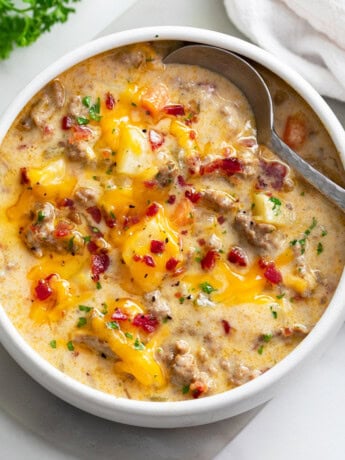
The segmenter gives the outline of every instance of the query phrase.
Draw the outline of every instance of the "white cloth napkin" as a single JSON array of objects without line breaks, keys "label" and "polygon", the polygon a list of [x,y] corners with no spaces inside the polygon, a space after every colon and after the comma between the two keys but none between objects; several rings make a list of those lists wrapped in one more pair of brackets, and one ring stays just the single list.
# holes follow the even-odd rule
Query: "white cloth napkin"
[{"label": "white cloth napkin", "polygon": [[271,52],[296,70],[307,80],[323,95],[345,101],[345,0],[224,0],[225,7],[232,22],[248,37],[263,48]]}]

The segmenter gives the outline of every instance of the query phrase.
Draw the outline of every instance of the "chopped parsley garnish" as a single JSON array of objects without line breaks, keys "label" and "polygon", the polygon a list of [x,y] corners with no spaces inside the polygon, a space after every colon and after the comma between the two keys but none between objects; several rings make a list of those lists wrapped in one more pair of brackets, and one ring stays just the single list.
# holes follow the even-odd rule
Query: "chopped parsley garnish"
[{"label": "chopped parsley garnish", "polygon": [[94,308],[89,306],[83,305],[79,305],[78,307],[80,311],[89,312]]},{"label": "chopped parsley garnish", "polygon": [[73,236],[69,239],[68,244],[68,251],[72,253],[74,249],[74,242],[75,236]]},{"label": "chopped parsley garnish", "polygon": [[67,347],[69,351],[74,351],[74,346],[72,341],[70,341],[67,343]]},{"label": "chopped parsley garnish", "polygon": [[322,238],[323,237],[326,236],[328,232],[327,231],[326,229],[323,229],[321,233]]},{"label": "chopped parsley garnish", "polygon": [[119,325],[118,322],[114,321],[111,321],[106,323],[107,328],[115,330],[119,329]]},{"label": "chopped parsley garnish", "polygon": [[125,336],[130,339],[133,339],[133,335],[131,333],[127,332],[125,332]]},{"label": "chopped parsley garnish", "polygon": [[100,99],[98,96],[96,103],[91,106],[90,105],[89,112],[90,118],[95,121],[99,122],[101,119],[102,118],[100,114]]},{"label": "chopped parsley garnish", "polygon": [[179,298],[179,303],[182,304],[183,304],[185,300],[185,296],[184,298],[183,296]]},{"label": "chopped parsley garnish", "polygon": [[91,236],[84,236],[83,239],[85,243],[87,243],[91,241]]},{"label": "chopped parsley garnish", "polygon": [[277,319],[278,313],[277,311],[273,309],[273,306],[270,306],[270,308],[272,315],[274,319]]},{"label": "chopped parsley garnish", "polygon": [[57,343],[56,340],[51,340],[49,344],[51,348],[55,349],[57,347]]},{"label": "chopped parsley garnish", "polygon": [[269,198],[269,202],[270,200],[273,204],[272,210],[273,210],[275,215],[277,216],[281,211],[280,207],[281,207],[282,204],[280,200],[276,197],[273,196]]},{"label": "chopped parsley garnish", "polygon": [[88,108],[90,107],[91,103],[91,98],[90,96],[86,96],[82,98],[82,102],[85,107]]},{"label": "chopped parsley garnish", "polygon": [[184,394],[188,394],[190,390],[190,385],[184,385],[182,388],[182,393]]},{"label": "chopped parsley garnish", "polygon": [[79,328],[84,327],[87,323],[87,319],[85,317],[81,317],[78,319],[77,326]]},{"label": "chopped parsley garnish", "polygon": [[285,296],[285,292],[276,296],[277,299],[281,299]]},{"label": "chopped parsley garnish", "polygon": [[96,283],[96,289],[98,290],[102,289],[102,286],[100,282],[98,280]]},{"label": "chopped parsley garnish", "polygon": [[317,248],[317,255],[320,255],[323,251],[323,246],[321,242],[319,242]]},{"label": "chopped parsley garnish", "polygon": [[145,347],[143,343],[141,342],[140,341],[137,337],[134,343],[134,349],[139,350],[143,350]]},{"label": "chopped parsley garnish", "polygon": [[108,306],[104,301],[102,304],[103,309],[101,313],[104,315],[106,315],[108,312]]},{"label": "chopped parsley garnish", "polygon": [[272,339],[272,334],[264,334],[262,337],[263,341],[267,343]]},{"label": "chopped parsley garnish", "polygon": [[207,293],[205,294],[210,294],[215,291],[217,290],[212,285],[207,282],[204,282],[199,285],[203,292]]},{"label": "chopped parsley garnish", "polygon": [[264,346],[262,345],[258,348],[257,352],[258,350],[258,354],[262,355],[264,348]]},{"label": "chopped parsley garnish", "polygon": [[38,212],[37,223],[39,223],[43,222],[43,221],[45,218],[46,217],[44,213],[40,210]]},{"label": "chopped parsley garnish", "polygon": [[294,246],[298,243],[300,244],[301,248],[301,254],[304,254],[305,252],[305,247],[307,239],[311,232],[316,226],[317,225],[317,221],[315,217],[312,218],[312,222],[311,224],[304,232],[305,237],[299,240],[295,239],[291,241],[290,240],[290,245],[293,246]]},{"label": "chopped parsley garnish", "polygon": [[89,123],[89,119],[88,119],[84,117],[77,117],[76,120],[77,118],[77,123],[80,125],[87,125]]}]

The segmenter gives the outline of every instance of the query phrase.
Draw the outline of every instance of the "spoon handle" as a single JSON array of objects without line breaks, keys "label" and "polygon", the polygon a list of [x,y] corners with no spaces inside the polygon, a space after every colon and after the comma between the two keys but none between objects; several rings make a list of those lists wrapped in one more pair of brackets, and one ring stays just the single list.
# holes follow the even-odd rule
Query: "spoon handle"
[{"label": "spoon handle", "polygon": [[273,131],[271,140],[269,146],[280,158],[300,174],[312,185],[331,201],[337,205],[345,213],[345,190],[318,171],[298,155],[287,145],[281,140],[277,134]]}]

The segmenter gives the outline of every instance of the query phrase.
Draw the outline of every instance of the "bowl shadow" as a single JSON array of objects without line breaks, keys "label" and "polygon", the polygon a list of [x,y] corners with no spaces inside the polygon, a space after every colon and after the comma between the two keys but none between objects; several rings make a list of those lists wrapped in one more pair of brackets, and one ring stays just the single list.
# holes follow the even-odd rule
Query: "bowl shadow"
[{"label": "bowl shadow", "polygon": [[105,420],[82,411],[68,404],[51,394],[37,383],[19,367],[0,344],[0,407],[11,420],[18,432],[30,432],[38,444],[43,443],[61,452],[63,459],[65,454],[77,458],[88,460],[107,460],[116,454],[116,460],[129,459],[134,460],[146,458],[153,460],[197,459],[202,460],[208,460],[214,458],[246,425],[261,409],[260,407],[226,420],[203,426],[179,429],[168,429],[162,430],[129,426]]}]

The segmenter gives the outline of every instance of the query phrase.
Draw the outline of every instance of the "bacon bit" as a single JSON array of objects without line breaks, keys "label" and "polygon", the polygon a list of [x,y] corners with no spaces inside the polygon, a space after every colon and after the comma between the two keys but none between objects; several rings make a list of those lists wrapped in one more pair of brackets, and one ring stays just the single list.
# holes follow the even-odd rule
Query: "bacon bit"
[{"label": "bacon bit", "polygon": [[193,184],[190,184],[186,183],[186,182],[182,175],[178,175],[177,180],[178,184],[182,187],[189,186]]},{"label": "bacon bit", "polygon": [[106,107],[108,110],[112,110],[115,106],[115,100],[113,95],[109,92],[107,92],[105,98],[105,103]]},{"label": "bacon bit", "polygon": [[43,301],[47,299],[52,295],[53,291],[50,286],[49,282],[46,277],[46,279],[40,279],[35,287],[35,291],[37,299],[41,301]]},{"label": "bacon bit", "polygon": [[188,230],[182,230],[181,233],[183,235],[187,235],[188,234]]},{"label": "bacon bit", "polygon": [[262,189],[266,188],[268,185],[277,190],[279,190],[283,187],[284,179],[288,173],[288,167],[285,165],[277,161],[266,162],[262,160],[260,162],[260,166],[262,170],[265,177],[259,176],[257,188]]},{"label": "bacon bit", "polygon": [[128,319],[128,315],[121,310],[122,309],[116,308],[111,316],[111,319],[117,321],[124,321]]},{"label": "bacon bit", "polygon": [[192,129],[189,133],[189,137],[191,140],[195,140],[196,138],[196,132],[193,130]]},{"label": "bacon bit", "polygon": [[108,268],[110,264],[110,260],[109,256],[105,253],[101,253],[99,254],[92,254],[91,259],[91,269],[93,276],[94,277],[92,277],[94,281],[98,281],[99,279],[99,275],[105,272]]},{"label": "bacon bit", "polygon": [[185,197],[191,201],[192,203],[196,203],[200,200],[202,195],[201,194],[200,192],[196,192],[192,190],[186,190],[185,193]]},{"label": "bacon bit", "polygon": [[169,195],[168,200],[167,198],[167,203],[170,204],[174,204],[176,200],[176,195]]},{"label": "bacon bit", "polygon": [[66,198],[62,199],[58,204],[58,207],[73,207],[74,205],[74,201],[72,199],[68,198]]},{"label": "bacon bit", "polygon": [[293,329],[288,327],[284,327],[282,330],[282,334],[284,337],[288,337],[292,335],[293,335]]},{"label": "bacon bit", "polygon": [[112,229],[113,228],[116,226],[116,218],[108,216],[105,217],[105,222],[106,226]]},{"label": "bacon bit", "polygon": [[179,262],[178,260],[172,257],[166,262],[166,266],[165,266],[168,271],[174,271]]},{"label": "bacon bit", "polygon": [[190,391],[194,399],[196,399],[198,398],[206,391],[207,387],[202,382],[196,381],[190,385]]},{"label": "bacon bit", "polygon": [[175,116],[184,115],[185,115],[185,110],[183,105],[179,104],[171,104],[163,107],[163,111],[167,114]]},{"label": "bacon bit", "polygon": [[228,261],[239,266],[243,267],[247,266],[248,262],[247,256],[246,255],[243,249],[242,250],[241,248],[236,246],[232,248],[228,254]]},{"label": "bacon bit", "polygon": [[133,216],[125,216],[123,223],[124,230],[138,223],[140,220],[139,216],[135,215]]},{"label": "bacon bit", "polygon": [[157,203],[153,203],[147,208],[146,212],[146,216],[151,217],[152,217],[158,213],[159,209],[159,207]]},{"label": "bacon bit", "polygon": [[73,144],[80,141],[90,139],[88,138],[92,135],[92,131],[88,127],[79,125],[73,125],[72,128],[73,133],[71,137],[69,138],[68,143]]},{"label": "bacon bit", "polygon": [[157,185],[157,181],[155,180],[147,180],[143,182],[145,187],[151,189],[156,187]]},{"label": "bacon bit", "polygon": [[61,121],[61,128],[64,130],[68,130],[72,128],[73,124],[73,118],[69,116],[64,116]]},{"label": "bacon bit", "polygon": [[27,174],[27,169],[26,167],[22,167],[21,169],[20,167],[20,184],[25,185],[26,185],[30,184],[30,180]]},{"label": "bacon bit", "polygon": [[73,225],[64,221],[59,221],[56,226],[54,232],[54,236],[57,238],[63,238],[69,235],[70,235],[71,230],[73,227]]},{"label": "bacon bit", "polygon": [[163,253],[165,249],[165,245],[164,241],[162,241],[152,240],[150,244],[150,251],[154,254],[159,254]]},{"label": "bacon bit", "polygon": [[307,129],[305,120],[301,114],[298,113],[288,117],[286,123],[283,135],[283,139],[285,143],[291,147],[292,149],[296,149],[302,146],[307,136]]},{"label": "bacon bit", "polygon": [[258,263],[260,268],[264,269],[264,276],[269,282],[273,284],[277,284],[281,283],[283,279],[282,276],[281,272],[276,268],[274,262],[268,262],[263,259],[259,259]]},{"label": "bacon bit", "polygon": [[137,254],[134,254],[132,258],[135,262],[138,262],[143,260],[143,257]]},{"label": "bacon bit", "polygon": [[86,210],[88,214],[90,214],[94,221],[98,224],[101,222],[102,217],[101,210],[96,206],[91,206],[93,207],[88,207]]},{"label": "bacon bit", "polygon": [[217,220],[220,225],[222,225],[225,221],[225,220],[224,216],[221,215],[217,217]]},{"label": "bacon bit", "polygon": [[98,253],[97,252],[99,248],[95,242],[94,241],[90,241],[89,243],[88,241],[87,247],[88,251],[92,254]]},{"label": "bacon bit", "polygon": [[200,246],[204,246],[206,244],[206,240],[204,238],[200,238],[199,240],[198,238],[198,243]]},{"label": "bacon bit", "polygon": [[153,151],[159,148],[164,142],[164,135],[152,129],[151,128],[148,132],[148,136],[152,151]]},{"label": "bacon bit", "polygon": [[209,250],[206,254],[201,261],[201,266],[203,270],[209,271],[213,269],[218,258],[219,258],[219,254],[217,251],[213,250]]},{"label": "bacon bit", "polygon": [[236,158],[225,158],[223,159],[218,159],[211,162],[201,167],[200,171],[201,175],[209,174],[215,171],[218,171],[225,174],[229,176],[243,171],[243,166],[240,160]]},{"label": "bacon bit", "polygon": [[230,333],[231,329],[231,327],[228,321],[226,320],[221,320],[222,324],[225,334],[228,335]]},{"label": "bacon bit", "polygon": [[155,267],[156,265],[153,259],[150,255],[144,255],[143,257],[143,261],[146,265],[151,267]]},{"label": "bacon bit", "polygon": [[150,333],[154,332],[157,328],[159,326],[159,322],[157,318],[155,316],[148,314],[147,315],[141,314],[137,314],[134,318],[132,322],[133,325],[144,330],[145,332]]}]

